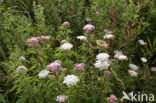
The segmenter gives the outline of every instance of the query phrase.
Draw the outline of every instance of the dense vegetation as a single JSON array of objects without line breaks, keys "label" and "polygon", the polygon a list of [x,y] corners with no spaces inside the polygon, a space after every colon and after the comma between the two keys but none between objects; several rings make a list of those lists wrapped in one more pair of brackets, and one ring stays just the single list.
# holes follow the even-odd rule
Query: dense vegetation
[{"label": "dense vegetation", "polygon": [[151,101],[156,101],[156,55],[156,4],[154,0],[0,0],[0,103],[53,103],[57,102],[68,103],[131,103],[131,100],[122,99],[123,95],[123,91],[126,93],[133,91],[140,94],[153,94],[155,97],[147,100],[145,97],[143,101],[137,99],[137,103],[155,103]]}]

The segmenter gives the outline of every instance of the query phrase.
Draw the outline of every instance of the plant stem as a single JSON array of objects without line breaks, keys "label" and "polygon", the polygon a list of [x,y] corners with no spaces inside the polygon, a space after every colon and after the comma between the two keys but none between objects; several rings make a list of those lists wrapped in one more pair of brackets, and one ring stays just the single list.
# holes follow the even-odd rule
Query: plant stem
[{"label": "plant stem", "polygon": [[111,70],[113,73],[115,77],[121,84],[124,90],[126,90],[125,86],[122,80],[118,78],[115,72],[111,69]]}]

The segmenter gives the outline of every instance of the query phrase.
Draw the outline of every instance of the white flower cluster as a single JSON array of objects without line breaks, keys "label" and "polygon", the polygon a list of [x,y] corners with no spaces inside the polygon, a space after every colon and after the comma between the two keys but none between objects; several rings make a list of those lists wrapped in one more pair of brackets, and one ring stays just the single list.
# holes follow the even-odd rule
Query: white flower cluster
[{"label": "white flower cluster", "polygon": [[64,83],[69,87],[73,85],[77,85],[76,84],[79,80],[79,78],[77,76],[73,75],[68,75],[65,77],[64,78],[63,84]]},{"label": "white flower cluster", "polygon": [[83,40],[87,40],[88,39],[84,36],[77,36],[77,39]]},{"label": "white flower cluster", "polygon": [[49,72],[49,71],[45,69],[43,70],[38,74],[39,78],[44,78],[48,76]]},{"label": "white flower cluster", "polygon": [[128,71],[132,77],[137,77],[138,75],[138,73],[133,70],[130,70]]},{"label": "white flower cluster", "polygon": [[67,42],[67,43],[62,44],[60,48],[64,50],[69,50],[74,46],[72,44]]},{"label": "white flower cluster", "polygon": [[138,67],[134,64],[129,64],[129,67],[132,69],[128,71],[132,77],[137,77],[138,75],[139,74],[135,71],[138,71]]},{"label": "white flower cluster", "polygon": [[106,69],[108,69],[109,65],[110,67],[111,62],[109,60],[109,56],[110,58],[109,54],[105,53],[101,53],[97,55],[96,58],[97,59],[95,64],[94,65],[95,67],[101,70]]},{"label": "white flower cluster", "polygon": [[147,59],[144,57],[142,57],[141,60],[143,63],[147,62]]},{"label": "white flower cluster", "polygon": [[134,64],[129,64],[129,67],[134,70],[137,71],[138,71],[138,67]]},{"label": "white flower cluster", "polygon": [[122,52],[118,51],[114,51],[115,55],[114,54],[114,58],[116,58],[120,60],[128,60],[128,57],[124,55],[123,54]]},{"label": "white flower cluster", "polygon": [[107,29],[104,29],[105,35],[104,34],[104,39],[113,39],[114,37],[114,35],[112,35],[113,32]]},{"label": "white flower cluster", "polygon": [[68,100],[68,96],[64,95],[60,95],[56,97],[56,101],[62,103],[66,102]]},{"label": "white flower cluster", "polygon": [[147,44],[148,43],[143,41],[145,40],[139,40],[138,43],[139,41],[140,45],[144,45],[143,46]]}]

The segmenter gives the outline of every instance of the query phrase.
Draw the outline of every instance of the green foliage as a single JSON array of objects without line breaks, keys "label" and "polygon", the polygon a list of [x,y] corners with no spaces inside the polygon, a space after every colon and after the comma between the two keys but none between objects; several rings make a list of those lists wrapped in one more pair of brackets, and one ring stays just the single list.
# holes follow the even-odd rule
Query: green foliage
[{"label": "green foliage", "polygon": [[[155,56],[156,48],[156,41],[154,33],[156,33],[155,29],[155,12],[156,10],[152,1],[148,0],[144,1],[122,0],[47,0],[4,0],[0,2],[0,53],[1,61],[0,66],[3,68],[0,73],[1,77],[0,78],[1,82],[0,91],[0,102],[9,103],[55,103],[58,95],[68,95],[68,103],[109,103],[108,97],[112,94],[115,94],[118,98],[117,103],[121,102],[120,100],[123,96],[122,91],[130,92],[133,91],[138,91],[146,93],[156,93],[155,86],[155,73],[150,70],[151,66],[155,66],[156,62]],[[94,66],[96,59],[96,55],[104,52],[110,55],[111,66],[107,70],[111,72],[111,77],[106,77],[104,70],[100,70]],[[56,60],[60,60],[62,64],[63,70],[59,72],[52,72],[45,78],[39,78],[38,74],[44,69],[46,69],[47,65],[54,62]],[[63,83],[64,77],[72,74],[78,76],[80,80],[77,84],[70,87]],[[37,45],[30,47],[26,41],[32,37],[39,37],[43,36],[52,36],[48,41],[42,41],[38,42]],[[130,62],[139,66],[138,77],[132,77],[128,72]],[[128,57],[128,60],[122,61],[114,58],[114,50],[118,50]],[[66,40],[74,46],[71,50],[64,50],[60,48],[60,43],[62,40]],[[110,40],[102,40],[105,33],[104,28],[113,31],[114,38]],[[89,34],[82,29],[87,24],[92,24],[95,26],[95,30]],[[74,64],[78,63],[85,63],[84,71],[76,71]],[[139,39],[143,39],[148,42],[146,46],[141,46],[137,43]],[[98,46],[97,40],[101,40],[107,43],[107,47]],[[18,72],[17,68],[22,65],[26,67],[28,71]],[[147,57],[148,61],[147,63],[141,63],[140,59],[142,56]],[[70,29],[60,24],[66,21],[70,22]],[[80,40],[75,37],[81,35],[87,36],[87,40]],[[27,60],[18,60],[22,55]],[[65,72],[64,68],[68,68]],[[3,73],[5,69],[6,73]],[[150,91],[149,88],[153,88]]]}]

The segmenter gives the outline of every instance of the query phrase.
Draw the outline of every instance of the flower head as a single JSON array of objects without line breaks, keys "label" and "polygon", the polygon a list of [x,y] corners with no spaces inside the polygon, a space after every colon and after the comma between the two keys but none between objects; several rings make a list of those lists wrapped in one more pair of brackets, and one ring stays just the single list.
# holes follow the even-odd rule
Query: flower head
[{"label": "flower head", "polygon": [[56,101],[60,103],[63,103],[67,101],[68,100],[68,96],[64,95],[60,95],[56,97]]},{"label": "flower head", "polygon": [[41,36],[41,40],[48,41],[51,37],[52,36]]},{"label": "flower head", "polygon": [[109,98],[108,98],[110,102],[110,103],[114,103],[119,99],[117,98],[116,97],[113,93],[112,96],[111,94]]},{"label": "flower head", "polygon": [[133,70],[130,70],[128,71],[132,77],[137,77],[138,75],[138,73]]},{"label": "flower head", "polygon": [[114,51],[115,55],[114,54],[114,58],[116,58],[120,60],[128,60],[128,58],[125,54],[124,56],[123,53],[119,51]]},{"label": "flower head", "polygon": [[77,39],[83,40],[87,40],[88,39],[84,36],[77,36]]},{"label": "flower head", "polygon": [[88,24],[84,26],[83,29],[84,30],[89,33],[93,31],[95,28],[92,24]]},{"label": "flower head", "polygon": [[105,41],[101,40],[98,40],[96,41],[97,45],[98,45],[102,47],[107,48],[108,46],[108,45]]},{"label": "flower head", "polygon": [[69,87],[73,85],[77,85],[76,84],[79,80],[79,78],[77,76],[73,75],[68,75],[65,77],[64,78],[63,84],[64,83]]},{"label": "flower head", "polygon": [[108,71],[104,71],[104,75],[107,77],[111,76],[110,75],[110,72]]},{"label": "flower head", "polygon": [[113,39],[114,37],[114,35],[110,34],[106,34],[105,36],[104,34],[104,39]]},{"label": "flower head", "polygon": [[61,45],[60,48],[64,50],[69,50],[74,46],[70,43],[65,43]]},{"label": "flower head", "polygon": [[109,69],[108,68],[111,64],[111,63],[107,58],[106,60],[102,60],[101,62],[101,60],[97,60],[94,65],[95,67],[101,70],[105,69]]},{"label": "flower head", "polygon": [[143,41],[144,40],[142,40],[137,41],[141,44],[139,45],[146,45],[148,43]]},{"label": "flower head", "polygon": [[29,39],[28,38],[27,42],[29,45],[31,47],[35,45],[39,42],[37,38],[35,37],[33,37]]},{"label": "flower head", "polygon": [[115,56],[113,57],[118,59],[120,55],[123,55],[123,53],[119,51],[115,50],[117,51],[114,51],[115,55],[113,55]]},{"label": "flower head", "polygon": [[19,66],[17,69],[18,73],[19,72],[27,71],[27,68],[24,66]]},{"label": "flower head", "polygon": [[26,58],[22,56],[18,58],[20,59],[18,60],[25,61],[26,59]]},{"label": "flower head", "polygon": [[41,39],[41,37],[36,37],[36,38],[39,42]]},{"label": "flower head", "polygon": [[95,67],[101,70],[106,69],[108,69],[109,65],[110,67],[111,62],[109,60],[109,56],[110,58],[109,54],[105,53],[101,53],[97,55],[96,58],[97,59],[94,65]]},{"label": "flower head", "polygon": [[142,57],[141,60],[143,63],[147,62],[147,59],[144,57]]},{"label": "flower head", "polygon": [[62,25],[68,28],[70,27],[69,21],[68,23],[67,21],[62,24]]},{"label": "flower head", "polygon": [[121,60],[128,60],[128,57],[124,55],[120,55],[118,59]]},{"label": "flower head", "polygon": [[40,7],[42,5],[38,4],[37,7]]},{"label": "flower head", "polygon": [[151,70],[152,71],[156,71],[156,67],[152,67]]},{"label": "flower head", "polygon": [[49,72],[49,71],[45,69],[43,70],[38,74],[39,78],[44,78],[48,76]]},{"label": "flower head", "polygon": [[65,40],[62,40],[60,43],[61,45],[65,43],[69,43]]},{"label": "flower head", "polygon": [[101,60],[101,61],[104,60],[108,59],[110,56],[109,54],[105,53],[99,53],[96,57],[96,59]]},{"label": "flower head", "polygon": [[137,71],[138,71],[138,67],[134,64],[129,64],[129,67],[134,70]]},{"label": "flower head", "polygon": [[100,12],[96,11],[96,15],[100,14],[98,13]]},{"label": "flower head", "polygon": [[58,60],[56,60],[56,61],[50,64],[46,67],[46,69],[51,71],[55,73],[62,70],[61,62]]},{"label": "flower head", "polygon": [[84,69],[85,64],[83,63],[78,63],[80,64],[76,63],[75,66],[75,70],[79,71],[83,71]]}]

